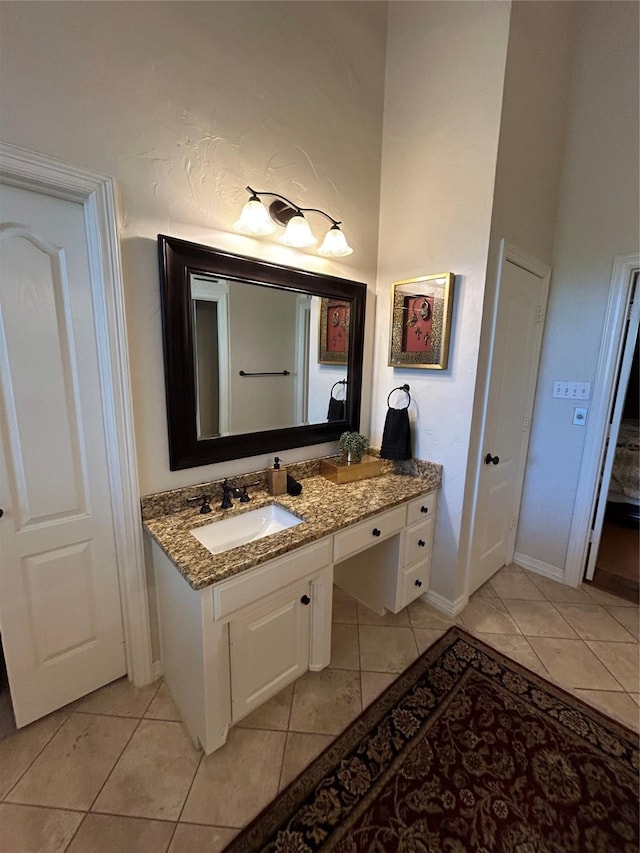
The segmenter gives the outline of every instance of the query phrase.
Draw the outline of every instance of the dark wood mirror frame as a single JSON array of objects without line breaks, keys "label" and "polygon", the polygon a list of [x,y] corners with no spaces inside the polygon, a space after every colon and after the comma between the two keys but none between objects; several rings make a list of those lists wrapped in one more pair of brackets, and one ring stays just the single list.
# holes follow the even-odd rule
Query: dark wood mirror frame
[{"label": "dark wood mirror frame", "polygon": [[[249,258],[163,235],[158,235],[166,395],[170,468],[176,470],[337,440],[343,431],[358,431],[360,417],[366,288],[366,284]],[[347,406],[344,420],[197,440],[196,420],[196,387],[194,362],[192,302],[190,282],[193,274],[212,275],[226,279],[259,284],[329,298],[349,300],[351,304],[347,374]]]}]

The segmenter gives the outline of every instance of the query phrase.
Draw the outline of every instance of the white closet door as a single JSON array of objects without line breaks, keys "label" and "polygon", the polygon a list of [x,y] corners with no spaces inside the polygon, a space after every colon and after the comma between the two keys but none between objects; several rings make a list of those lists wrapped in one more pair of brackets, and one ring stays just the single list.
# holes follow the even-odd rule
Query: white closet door
[{"label": "white closet door", "polygon": [[512,559],[518,518],[529,437],[529,424],[533,407],[549,281],[549,269],[540,264],[538,269],[528,269],[520,264],[515,250],[504,249],[496,310],[484,432],[483,457],[480,465],[472,555],[467,592],[471,594]]},{"label": "white closet door", "polygon": [[126,673],[126,667],[93,310],[84,217],[82,204],[4,185],[0,189],[0,469],[0,627],[17,725],[24,725]]}]

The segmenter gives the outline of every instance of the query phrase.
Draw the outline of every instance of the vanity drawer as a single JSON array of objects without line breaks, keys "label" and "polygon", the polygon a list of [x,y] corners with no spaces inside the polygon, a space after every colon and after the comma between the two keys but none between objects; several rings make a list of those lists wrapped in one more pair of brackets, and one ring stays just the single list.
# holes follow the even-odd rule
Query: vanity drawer
[{"label": "vanity drawer", "polygon": [[430,559],[428,559],[406,570],[402,573],[401,580],[399,587],[399,593],[398,610],[405,607],[428,590],[430,577]]},{"label": "vanity drawer", "polygon": [[334,536],[334,562],[340,561],[385,539],[401,530],[405,526],[406,508],[402,505],[382,514],[372,517]]},{"label": "vanity drawer", "polygon": [[404,565],[410,566],[419,561],[429,558],[432,550],[433,538],[434,519],[433,517],[428,520],[407,529],[406,531]]},{"label": "vanity drawer", "polygon": [[256,602],[280,588],[310,575],[331,563],[331,539],[327,538],[305,548],[297,549],[290,554],[273,560],[263,565],[235,576],[212,586],[213,600],[213,619],[217,620],[249,604]]},{"label": "vanity drawer", "polygon": [[413,500],[407,505],[407,525],[409,526],[421,520],[435,516],[437,504],[437,491],[432,491]]}]

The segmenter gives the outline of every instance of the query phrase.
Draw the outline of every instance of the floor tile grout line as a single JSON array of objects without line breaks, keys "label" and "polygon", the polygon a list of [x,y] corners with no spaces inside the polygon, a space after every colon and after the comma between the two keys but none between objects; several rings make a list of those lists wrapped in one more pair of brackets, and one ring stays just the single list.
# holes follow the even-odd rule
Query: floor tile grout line
[{"label": "floor tile grout line", "polygon": [[[588,642],[608,642],[606,641],[600,641],[594,640],[588,641],[584,640],[586,646],[596,657],[618,684],[620,684],[621,688],[624,692],[627,692],[627,688],[623,685],[621,680],[612,672],[607,664],[600,656],[597,651],[591,648],[588,644]],[[632,645],[631,643],[626,645]],[[616,641],[611,641],[612,643]]]},{"label": "floor tile grout line", "polygon": [[[2,802],[7,802],[6,798],[18,784],[34,763],[51,742],[68,720],[73,712],[70,712],[62,721],[58,727],[54,730],[50,736],[20,775],[16,781],[9,787],[0,800]],[[11,736],[16,736],[20,731],[19,729]]]},{"label": "floor tile grout line", "polygon": [[[197,765],[185,796],[176,821],[176,826],[180,823],[190,795],[199,771],[206,757],[207,757],[201,747],[201,755]],[[172,841],[175,834],[175,829],[172,837]]]},{"label": "floor tile grout line", "polygon": [[[137,723],[113,764],[103,783],[91,803],[86,813],[91,813],[93,808],[112,775],[115,769],[135,734],[139,728],[143,718],[139,718]],[[99,715],[103,717],[108,715]]]}]

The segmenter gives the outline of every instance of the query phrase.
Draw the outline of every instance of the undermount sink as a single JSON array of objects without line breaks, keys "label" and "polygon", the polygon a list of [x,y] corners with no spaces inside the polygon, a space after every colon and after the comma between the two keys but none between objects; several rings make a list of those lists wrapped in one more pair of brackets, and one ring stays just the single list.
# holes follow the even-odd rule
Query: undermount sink
[{"label": "undermount sink", "polygon": [[206,548],[214,555],[246,544],[300,524],[303,520],[278,505],[273,504],[243,513],[196,528],[190,530],[191,534]]}]

